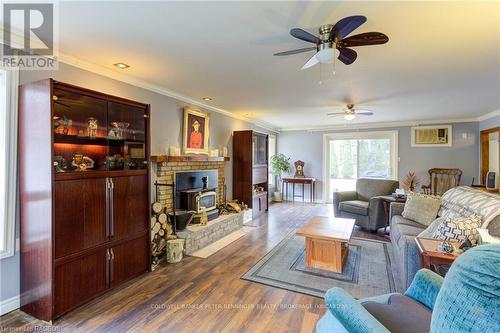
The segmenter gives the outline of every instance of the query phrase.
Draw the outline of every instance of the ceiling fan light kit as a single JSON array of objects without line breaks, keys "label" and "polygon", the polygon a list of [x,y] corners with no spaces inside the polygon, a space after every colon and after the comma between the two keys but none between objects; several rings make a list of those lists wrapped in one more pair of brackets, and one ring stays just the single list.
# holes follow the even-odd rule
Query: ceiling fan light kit
[{"label": "ceiling fan light kit", "polygon": [[334,47],[333,48],[333,43],[324,43],[319,46],[319,51],[314,55],[321,64],[331,64],[334,62],[336,54],[337,53]]},{"label": "ceiling fan light kit", "polygon": [[356,114],[354,113],[345,113],[344,115],[344,119],[348,121],[354,120],[356,116]]}]

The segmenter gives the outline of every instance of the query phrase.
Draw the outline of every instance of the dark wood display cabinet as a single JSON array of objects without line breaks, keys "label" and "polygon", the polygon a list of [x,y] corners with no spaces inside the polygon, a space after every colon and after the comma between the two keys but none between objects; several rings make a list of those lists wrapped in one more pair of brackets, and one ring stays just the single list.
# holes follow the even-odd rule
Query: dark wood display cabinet
[{"label": "dark wood display cabinet", "polygon": [[48,79],[20,86],[19,146],[20,154],[21,241],[21,310],[39,319],[51,321],[97,296],[150,269],[149,210],[150,201],[149,146],[149,105],[144,104]]},{"label": "dark wood display cabinet", "polygon": [[268,212],[268,206],[268,135],[250,130],[238,131],[233,132],[233,197],[247,204],[252,210],[253,218]]}]

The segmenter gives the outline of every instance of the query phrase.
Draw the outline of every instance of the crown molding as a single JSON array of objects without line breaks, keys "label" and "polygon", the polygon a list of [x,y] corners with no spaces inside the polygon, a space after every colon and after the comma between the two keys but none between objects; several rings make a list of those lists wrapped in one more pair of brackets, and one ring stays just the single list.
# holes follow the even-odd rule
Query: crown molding
[{"label": "crown molding", "polygon": [[444,119],[425,120],[405,121],[386,122],[366,123],[359,123],[343,124],[324,126],[301,127],[289,128],[282,128],[281,132],[303,131],[316,132],[320,132],[332,130],[347,130],[370,129],[384,128],[403,127],[408,127],[424,125],[434,125],[448,123],[478,122],[479,121],[477,117],[470,117],[466,118]]},{"label": "crown molding", "polygon": [[493,111],[478,117],[478,121],[482,121],[499,116],[500,116],[500,108],[499,110]]}]

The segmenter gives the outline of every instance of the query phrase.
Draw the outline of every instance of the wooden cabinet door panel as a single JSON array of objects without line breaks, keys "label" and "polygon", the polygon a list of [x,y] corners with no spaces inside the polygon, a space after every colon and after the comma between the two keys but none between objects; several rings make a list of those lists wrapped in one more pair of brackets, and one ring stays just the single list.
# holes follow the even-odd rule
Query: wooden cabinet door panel
[{"label": "wooden cabinet door panel", "polygon": [[119,177],[112,178],[114,184],[113,193],[113,228],[113,240],[126,238],[137,234],[148,229],[149,210],[148,195],[148,179],[147,175],[135,175],[137,176]]},{"label": "wooden cabinet door panel", "polygon": [[267,192],[263,192],[258,194],[254,194],[253,200],[252,213],[253,217],[256,217],[268,210],[267,209],[268,204],[267,201]]},{"label": "wooden cabinet door panel", "polygon": [[61,265],[55,268],[55,311],[56,317],[82,304],[107,289],[107,249],[102,249],[95,253],[89,255]]},{"label": "wooden cabinet door panel", "polygon": [[103,243],[107,241],[106,200],[106,182],[105,178],[87,178],[89,179],[68,180],[55,182],[55,254],[57,258],[84,250]]},{"label": "wooden cabinet door panel", "polygon": [[116,286],[127,280],[147,271],[149,262],[148,241],[149,234],[148,236],[147,232],[144,236],[131,240],[112,248],[112,258],[110,282],[112,287]]}]

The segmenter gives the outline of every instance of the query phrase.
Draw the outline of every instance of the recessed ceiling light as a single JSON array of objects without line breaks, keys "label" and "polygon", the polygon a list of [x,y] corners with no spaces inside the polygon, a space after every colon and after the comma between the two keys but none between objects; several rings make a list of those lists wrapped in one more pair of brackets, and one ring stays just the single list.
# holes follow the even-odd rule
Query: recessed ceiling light
[{"label": "recessed ceiling light", "polygon": [[203,97],[202,99],[205,101],[212,101],[213,99],[209,97]]},{"label": "recessed ceiling light", "polygon": [[113,65],[121,69],[125,69],[130,67],[130,65],[120,62],[118,63],[116,63]]}]

